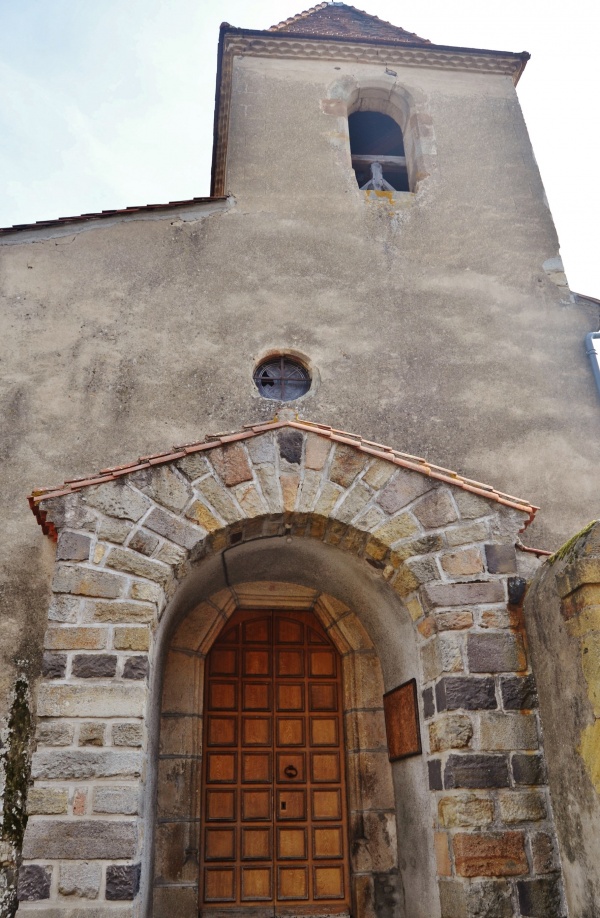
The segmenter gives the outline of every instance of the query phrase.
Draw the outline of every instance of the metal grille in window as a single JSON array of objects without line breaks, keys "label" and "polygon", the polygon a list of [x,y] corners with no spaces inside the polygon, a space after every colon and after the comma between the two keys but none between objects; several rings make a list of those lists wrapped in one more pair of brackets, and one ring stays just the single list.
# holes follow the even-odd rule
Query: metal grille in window
[{"label": "metal grille in window", "polygon": [[254,374],[254,380],[260,394],[266,398],[283,401],[290,401],[298,398],[306,393],[310,387],[310,377],[308,372],[303,366],[287,357],[280,357],[265,362],[259,365]]}]

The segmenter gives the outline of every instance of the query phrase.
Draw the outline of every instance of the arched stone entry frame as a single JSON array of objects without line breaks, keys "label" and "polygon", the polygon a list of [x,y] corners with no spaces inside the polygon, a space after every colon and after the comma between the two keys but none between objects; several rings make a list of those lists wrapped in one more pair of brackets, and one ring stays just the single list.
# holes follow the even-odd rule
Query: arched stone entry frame
[{"label": "arched stone entry frame", "polygon": [[[185,626],[184,617],[223,588],[229,558],[254,556],[254,574],[229,581],[271,580],[258,550],[277,544],[316,546],[314,572],[320,572],[319,592],[333,594],[360,617],[367,607],[327,585],[334,568],[323,559],[332,551],[362,573],[358,580],[396,602],[397,630],[410,626],[421,693],[424,758],[410,760],[429,776],[431,811],[412,814],[424,838],[434,827],[433,841],[420,866],[424,877],[435,854],[440,894],[431,887],[423,903],[406,901],[409,916],[483,915],[499,900],[506,915],[536,915],[528,903],[558,888],[551,813],[519,609],[510,603],[507,580],[516,573],[513,544],[517,533],[535,511],[530,505],[427,463],[347,434],[300,422],[280,422],[146,459],[52,491],[33,494],[32,504],[47,533],[60,535],[46,643],[46,675],[38,691],[39,744],[34,759],[29,823],[24,844],[21,910],[60,915],[93,898],[96,915],[150,915],[154,773],[163,662],[173,628]],[[377,635],[377,603],[371,602],[370,632],[386,676],[386,633]],[[404,762],[393,766],[398,811],[398,790]],[[272,579],[290,583],[297,581],[288,569]],[[409,876],[400,845],[400,875]],[[369,915],[368,903],[357,905],[357,915]]]}]

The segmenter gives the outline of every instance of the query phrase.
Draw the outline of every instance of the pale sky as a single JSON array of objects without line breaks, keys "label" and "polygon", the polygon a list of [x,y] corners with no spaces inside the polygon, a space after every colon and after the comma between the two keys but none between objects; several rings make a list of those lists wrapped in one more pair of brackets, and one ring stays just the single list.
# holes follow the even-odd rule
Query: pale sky
[{"label": "pale sky", "polygon": [[[0,0],[0,226],[136,205],[209,195],[216,59],[219,24],[224,20],[241,27],[263,29],[308,7],[299,0],[21,0]],[[401,5],[390,0],[359,0],[358,7],[439,44],[531,52],[532,56],[517,89],[559,235],[570,288],[600,298],[600,261],[596,226],[600,221],[600,185],[597,166],[600,153],[599,83],[597,58],[598,4],[588,0],[559,3],[554,0],[441,0]]]}]

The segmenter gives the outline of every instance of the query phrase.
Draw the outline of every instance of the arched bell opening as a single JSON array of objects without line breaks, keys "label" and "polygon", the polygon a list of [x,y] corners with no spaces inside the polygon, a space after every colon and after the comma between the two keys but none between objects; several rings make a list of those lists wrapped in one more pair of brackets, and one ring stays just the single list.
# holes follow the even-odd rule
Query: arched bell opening
[{"label": "arched bell opening", "polygon": [[[341,721],[344,737],[343,769],[347,780],[343,854],[349,875],[347,911],[356,916],[386,915],[392,918],[437,914],[437,894],[426,767],[420,757],[389,764],[383,713],[383,692],[413,677],[420,681],[413,623],[399,598],[373,569],[337,549],[308,539],[286,537],[255,540],[201,562],[190,574],[161,621],[155,699],[155,747],[150,756],[157,764],[154,774],[156,804],[153,903],[151,913],[156,917],[176,913],[184,918],[198,914],[201,869],[207,869],[201,828],[206,829],[206,697],[206,659],[236,616],[267,610],[275,623],[285,617],[313,617],[317,628],[334,647],[341,669]],[[341,913],[334,900],[307,905],[304,914]],[[223,912],[240,909],[240,895],[235,902],[218,905]],[[212,914],[215,906],[200,902],[200,913]],[[273,903],[279,915],[286,903]],[[262,906],[266,915],[271,903]]]}]

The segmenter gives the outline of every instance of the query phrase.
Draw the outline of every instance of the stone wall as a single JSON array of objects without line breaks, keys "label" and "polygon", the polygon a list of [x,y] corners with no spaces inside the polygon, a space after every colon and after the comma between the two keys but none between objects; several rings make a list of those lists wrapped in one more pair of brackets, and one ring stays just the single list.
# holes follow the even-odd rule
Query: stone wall
[{"label": "stone wall", "polygon": [[[406,918],[511,915],[535,918],[564,916],[551,809],[520,606],[523,583],[518,574],[513,540],[529,514],[491,491],[480,497],[461,480],[432,469],[429,476],[410,470],[396,454],[331,431],[309,431],[295,422],[282,422],[152,460],[137,471],[114,470],[112,482],[76,482],[38,504],[45,527],[58,532],[57,562],[45,641],[45,677],[37,694],[38,736],[20,883],[20,911],[55,917],[92,899],[101,913],[129,915],[149,901],[158,725],[154,716],[161,690],[176,692],[180,673],[162,675],[168,637],[179,622],[190,640],[201,643],[225,617],[213,599],[214,617],[188,617],[202,598],[198,583],[212,596],[217,568],[222,579],[224,556],[265,544],[272,569],[285,547],[311,542],[327,552],[350,557],[388,598],[370,609],[357,605],[358,592],[348,605],[372,636],[388,690],[398,683],[396,633],[409,626],[420,652],[413,664],[420,688],[425,756],[419,759],[416,798],[429,782],[429,814],[410,826],[405,798],[410,772],[397,763],[393,770],[399,833],[400,874]],[[410,865],[402,833],[432,841],[420,863]],[[362,901],[356,904],[356,916],[373,916],[378,886],[374,875]],[[423,879],[435,854],[440,896]],[[383,608],[393,597],[398,624],[383,626]],[[324,579],[318,560],[311,570],[298,569],[295,578]],[[249,568],[258,580],[262,571],[255,559]],[[328,572],[321,591],[336,579]],[[186,679],[197,683],[199,668]],[[421,902],[413,897],[421,881]]]},{"label": "stone wall", "polygon": [[571,914],[580,918],[595,918],[600,898],[600,841],[598,833],[600,816],[600,523],[594,522],[569,541],[543,567],[533,581],[526,600],[525,611],[532,658],[538,683],[542,720],[557,830],[564,872],[566,896]]}]

